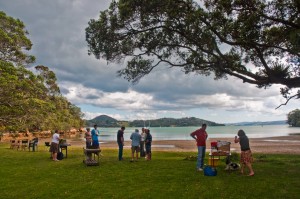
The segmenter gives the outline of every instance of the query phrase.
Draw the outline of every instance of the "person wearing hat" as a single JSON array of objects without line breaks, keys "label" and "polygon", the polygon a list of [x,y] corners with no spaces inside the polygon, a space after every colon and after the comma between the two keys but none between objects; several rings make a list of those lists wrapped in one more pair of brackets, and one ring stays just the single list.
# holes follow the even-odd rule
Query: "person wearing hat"
[{"label": "person wearing hat", "polygon": [[141,135],[139,134],[139,130],[137,129],[134,130],[136,131],[132,133],[130,137],[130,138],[132,141],[131,151],[132,150],[131,162],[135,161],[134,160],[134,153],[136,153],[136,161],[138,160],[138,156],[140,148],[139,144],[140,146]]}]

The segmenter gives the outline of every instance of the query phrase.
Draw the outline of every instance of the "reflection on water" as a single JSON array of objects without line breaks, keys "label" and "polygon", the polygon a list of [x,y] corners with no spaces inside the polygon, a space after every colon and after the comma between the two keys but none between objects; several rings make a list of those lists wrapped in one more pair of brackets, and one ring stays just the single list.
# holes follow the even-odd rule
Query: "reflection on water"
[{"label": "reflection on water", "polygon": [[[233,138],[237,133],[239,129],[243,129],[246,133],[249,138],[275,137],[276,136],[284,136],[288,135],[292,133],[300,133],[300,128],[294,127],[290,127],[287,125],[265,125],[263,126],[224,126],[212,127],[208,126],[206,131],[207,131],[209,138]],[[150,130],[154,141],[155,140],[192,140],[190,133],[194,131],[200,127],[151,127]],[[117,132],[120,128],[97,128],[100,130],[99,141],[117,141]],[[135,127],[129,128],[129,127],[125,129],[124,137],[125,141],[129,141],[131,133],[137,128],[133,128]]]}]

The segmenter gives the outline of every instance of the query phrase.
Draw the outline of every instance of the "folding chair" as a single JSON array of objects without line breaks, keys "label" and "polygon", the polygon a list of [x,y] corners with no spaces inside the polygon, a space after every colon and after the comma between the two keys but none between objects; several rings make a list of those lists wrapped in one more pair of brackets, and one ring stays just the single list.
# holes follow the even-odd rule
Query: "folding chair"
[{"label": "folding chair", "polygon": [[21,143],[21,149],[25,151],[28,146],[28,139],[24,139],[26,140],[22,140]]},{"label": "folding chair", "polygon": [[36,138],[32,139],[29,143],[29,148],[28,146],[29,150],[29,152],[32,147],[32,151],[38,150],[38,138]]}]

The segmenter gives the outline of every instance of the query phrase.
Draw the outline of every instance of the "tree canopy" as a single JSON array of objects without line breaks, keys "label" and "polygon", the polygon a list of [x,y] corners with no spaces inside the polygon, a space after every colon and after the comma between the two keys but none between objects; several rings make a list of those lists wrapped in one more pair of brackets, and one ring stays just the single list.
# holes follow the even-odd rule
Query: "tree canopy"
[{"label": "tree canopy", "polygon": [[300,91],[296,89],[300,87],[300,3],[296,0],[278,0],[274,1],[256,0],[243,1],[239,0],[224,1],[220,0],[205,0],[201,1],[185,0],[120,0],[111,2],[109,9],[100,12],[99,20],[91,19],[86,30],[86,39],[89,49],[88,53],[93,55],[98,59],[103,58],[110,62],[119,62],[125,58],[128,60],[126,67],[118,71],[119,75],[131,82],[135,83],[159,66],[178,67],[185,73],[194,73],[202,75],[214,75],[215,79],[225,78],[229,75],[240,79],[245,83],[253,84],[260,88],[265,88],[275,84],[284,85],[279,92],[288,100],[300,97]]},{"label": "tree canopy", "polygon": [[0,74],[0,129],[8,131],[33,130],[46,130],[53,129],[68,130],[73,127],[79,128],[83,126],[82,114],[80,109],[71,103],[61,95],[59,87],[56,82],[57,81],[55,73],[45,66],[41,65],[35,67],[35,73],[25,67],[36,59],[34,56],[28,55],[23,51],[31,49],[31,42],[26,36],[27,32],[24,30],[25,26],[20,20],[9,17],[2,12],[0,12]]},{"label": "tree canopy", "polygon": [[295,127],[300,127],[300,110],[298,109],[296,109],[292,111],[287,115],[288,118],[287,123],[292,126]]},{"label": "tree canopy", "polygon": [[24,51],[24,50],[28,50],[27,51],[31,49],[32,45],[31,41],[27,38],[28,33],[23,22],[18,19],[15,19],[11,17],[6,15],[3,11],[0,11],[0,59],[4,61],[7,61],[12,62],[17,65],[24,65],[35,62],[35,57],[31,55],[27,55]]}]

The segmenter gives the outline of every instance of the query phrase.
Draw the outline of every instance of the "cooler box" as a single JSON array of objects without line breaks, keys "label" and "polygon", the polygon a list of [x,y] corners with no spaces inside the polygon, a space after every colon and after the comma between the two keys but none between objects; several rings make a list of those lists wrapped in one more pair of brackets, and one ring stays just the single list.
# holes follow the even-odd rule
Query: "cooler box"
[{"label": "cooler box", "polygon": [[218,142],[215,141],[211,142],[211,148],[217,148],[217,143]]},{"label": "cooler box", "polygon": [[221,159],[217,158],[214,158],[214,160],[211,156],[208,160],[208,165],[211,166],[218,166],[219,164],[219,160]]},{"label": "cooler box", "polygon": [[217,142],[215,141],[213,142],[211,142],[211,153],[213,153],[217,151]]}]

